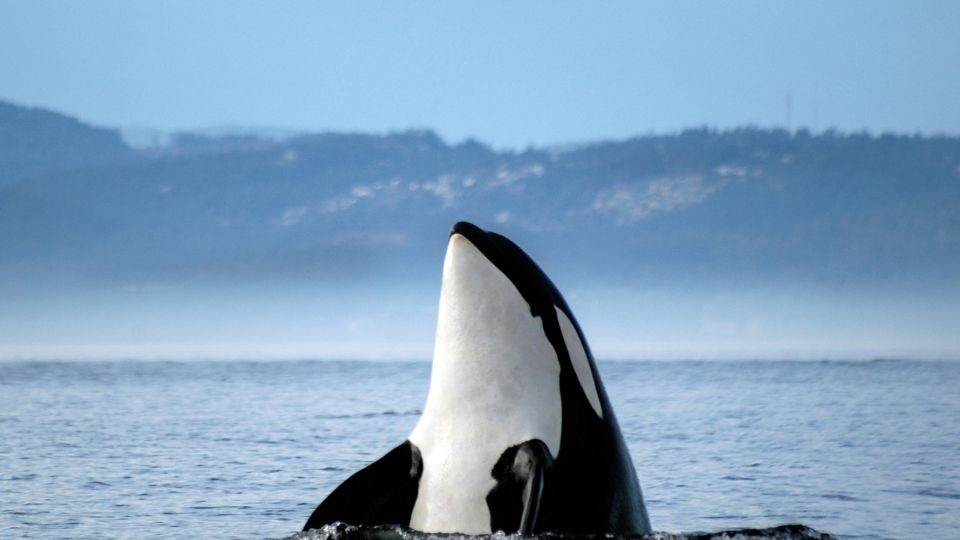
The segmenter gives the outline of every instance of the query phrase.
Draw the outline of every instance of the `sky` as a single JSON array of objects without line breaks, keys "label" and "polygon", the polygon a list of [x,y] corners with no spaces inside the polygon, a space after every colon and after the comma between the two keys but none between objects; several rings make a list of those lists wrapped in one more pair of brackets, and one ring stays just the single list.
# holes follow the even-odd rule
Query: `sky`
[{"label": "sky", "polygon": [[0,99],[57,110],[99,125],[181,130],[228,126],[370,132],[431,128],[452,143],[472,137],[501,148],[566,144],[707,125],[719,128],[749,126],[960,134],[960,1],[509,2],[312,2],[86,0],[82,2],[0,0]]}]

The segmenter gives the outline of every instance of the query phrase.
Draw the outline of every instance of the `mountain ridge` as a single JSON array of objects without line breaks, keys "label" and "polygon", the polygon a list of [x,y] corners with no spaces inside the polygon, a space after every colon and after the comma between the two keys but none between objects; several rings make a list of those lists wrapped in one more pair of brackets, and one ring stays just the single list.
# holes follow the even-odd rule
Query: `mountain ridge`
[{"label": "mountain ridge", "polygon": [[[960,273],[960,138],[744,129],[717,132],[705,128],[555,149],[498,151],[473,139],[451,145],[430,130],[413,130],[383,135],[330,133],[304,134],[278,140],[248,135],[176,134],[167,148],[136,151],[125,145],[116,130],[92,127],[64,115],[0,103],[0,201],[0,240],[6,248],[0,258],[7,272],[23,278],[111,281],[218,279],[345,279],[361,275],[402,275],[389,267],[423,268],[421,260],[436,258],[447,226],[462,218],[516,237],[519,243],[554,256],[565,277],[620,282],[720,281],[733,283],[808,282],[841,286],[866,280],[946,283]],[[555,256],[548,247],[559,242],[567,246]]]}]

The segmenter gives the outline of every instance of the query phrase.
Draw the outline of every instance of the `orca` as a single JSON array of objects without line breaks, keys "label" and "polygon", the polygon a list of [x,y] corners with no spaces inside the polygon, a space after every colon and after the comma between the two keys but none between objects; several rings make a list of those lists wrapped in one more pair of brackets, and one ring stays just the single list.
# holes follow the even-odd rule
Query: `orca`
[{"label": "orca", "polygon": [[423,413],[408,439],[377,461],[349,477],[320,503],[303,528],[307,530],[340,521],[355,525],[394,524],[429,533],[483,534],[498,531],[530,535],[543,532],[632,535],[652,532],[639,481],[587,343],[567,303],[544,272],[512,240],[461,221],[451,231],[444,263],[430,387]]}]

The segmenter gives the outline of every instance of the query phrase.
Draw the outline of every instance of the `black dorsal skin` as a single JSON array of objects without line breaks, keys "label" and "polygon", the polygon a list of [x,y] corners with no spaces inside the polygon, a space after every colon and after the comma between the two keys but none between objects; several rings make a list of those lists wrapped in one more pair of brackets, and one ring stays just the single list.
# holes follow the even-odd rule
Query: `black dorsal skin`
[{"label": "black dorsal skin", "polygon": [[[525,252],[508,239],[498,234],[487,232],[467,222],[458,222],[450,234],[460,234],[472,242],[514,285],[530,306],[532,316],[541,317],[546,337],[556,351],[561,367],[562,432],[559,454],[546,471],[535,532],[640,534],[652,532],[637,475],[588,345],[576,320],[564,299],[548,277]],[[582,389],[564,342],[554,306],[563,311],[573,324],[586,353],[600,401],[603,418],[597,416]],[[502,523],[492,514],[491,523]]]}]

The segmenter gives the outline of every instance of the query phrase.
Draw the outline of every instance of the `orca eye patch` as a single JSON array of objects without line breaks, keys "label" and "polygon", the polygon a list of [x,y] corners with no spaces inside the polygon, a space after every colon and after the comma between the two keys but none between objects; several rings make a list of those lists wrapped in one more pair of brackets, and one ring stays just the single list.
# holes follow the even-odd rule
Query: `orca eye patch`
[{"label": "orca eye patch", "polygon": [[571,363],[586,397],[597,416],[603,417],[602,407],[587,352],[573,323],[562,309],[555,306],[558,322]]}]

